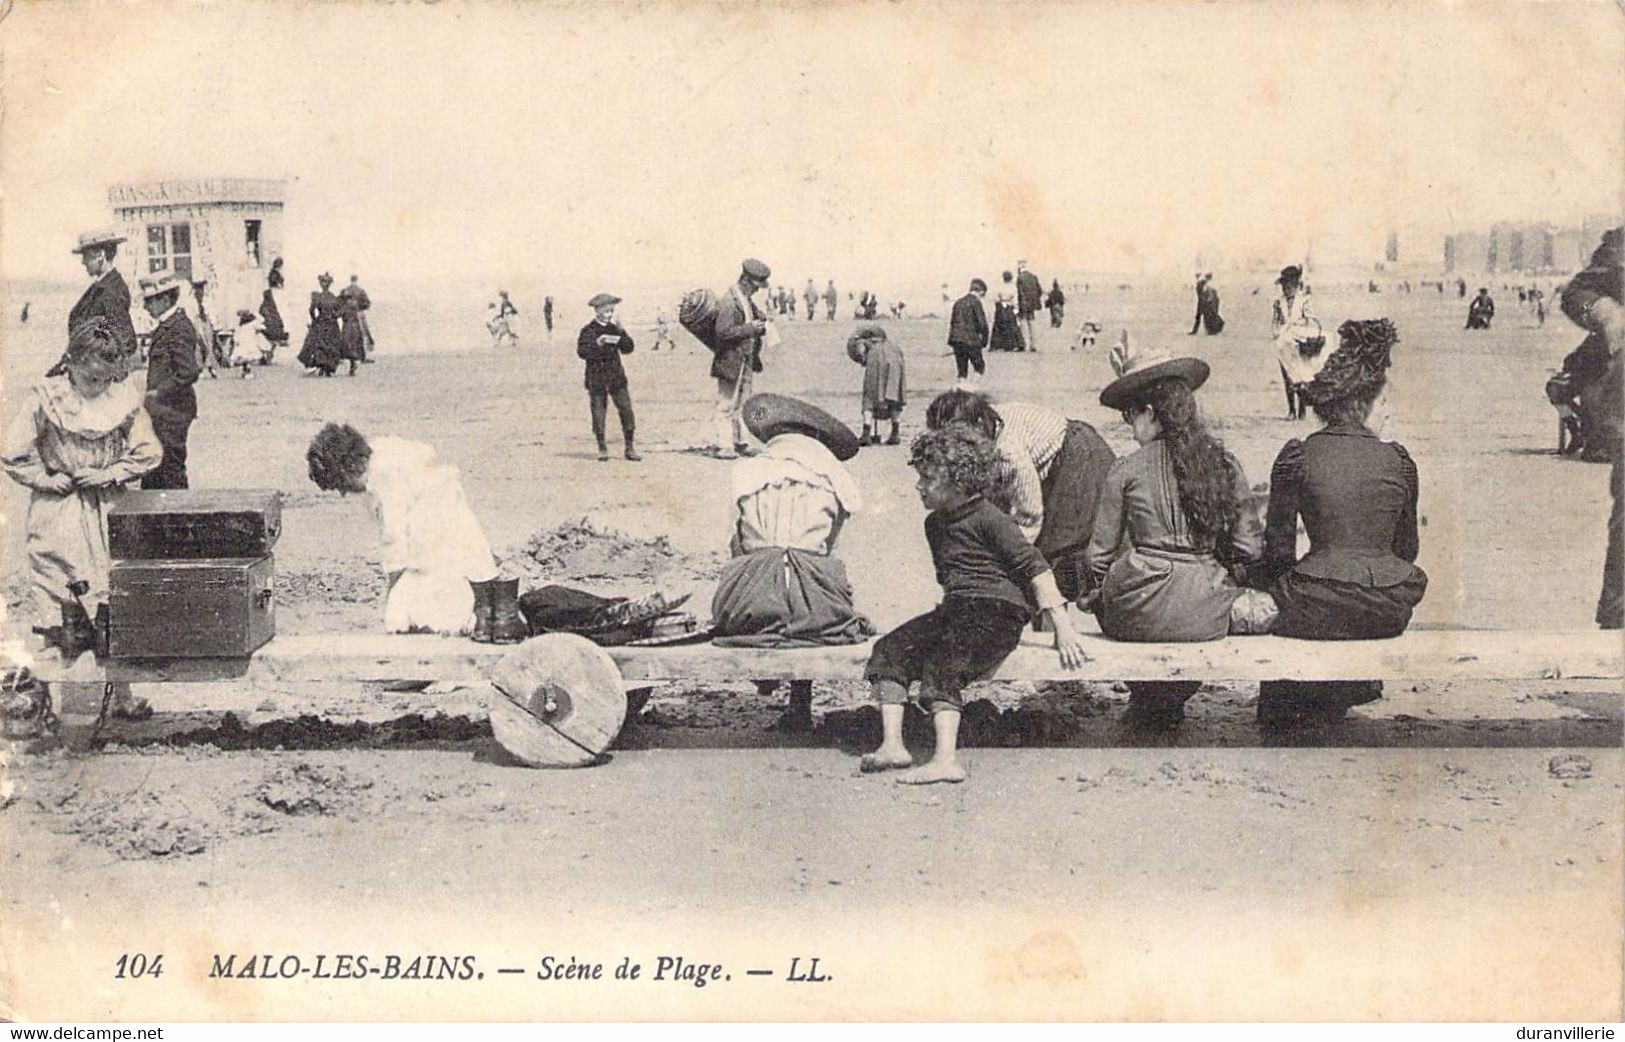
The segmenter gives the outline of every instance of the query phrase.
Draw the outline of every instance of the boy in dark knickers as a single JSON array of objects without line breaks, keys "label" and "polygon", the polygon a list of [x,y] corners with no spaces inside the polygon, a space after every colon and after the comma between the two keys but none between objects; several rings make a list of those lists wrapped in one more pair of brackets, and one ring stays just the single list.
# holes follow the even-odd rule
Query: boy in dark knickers
[{"label": "boy in dark knickers", "polygon": [[983,497],[999,478],[999,454],[992,441],[966,425],[954,423],[915,439],[910,463],[919,473],[917,489],[929,513],[925,527],[944,601],[931,612],[903,624],[877,642],[865,672],[882,713],[883,739],[876,751],[863,757],[862,770],[870,772],[913,767],[913,761],[902,741],[902,722],[910,682],[921,681],[919,700],[932,712],[937,745],[930,762],[897,778],[908,785],[963,781],[966,775],[956,756],[963,685],[990,676],[1016,647],[1031,614],[1023,587],[1030,589],[1039,609],[1047,614],[1062,664],[1071,669],[1086,661],[1083,646],[1063,608],[1065,603],[1047,562],[1024,537],[1014,521]]}]

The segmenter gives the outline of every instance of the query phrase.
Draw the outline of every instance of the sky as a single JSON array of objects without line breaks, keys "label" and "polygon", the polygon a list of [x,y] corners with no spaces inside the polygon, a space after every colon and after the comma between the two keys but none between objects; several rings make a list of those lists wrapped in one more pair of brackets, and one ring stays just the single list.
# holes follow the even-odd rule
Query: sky
[{"label": "sky", "polygon": [[724,282],[752,254],[799,281],[823,271],[956,282],[1026,258],[1045,271],[1168,271],[1338,252],[1378,255],[1389,228],[1402,229],[1402,250],[1505,218],[1577,223],[1589,213],[1625,211],[1625,17],[1614,2],[1377,3],[718,3],[303,3],[21,0],[0,25],[0,276],[78,278],[70,248],[79,230],[108,223],[107,184],[198,175],[287,178],[286,253],[396,279],[500,279],[567,271],[573,280]]}]

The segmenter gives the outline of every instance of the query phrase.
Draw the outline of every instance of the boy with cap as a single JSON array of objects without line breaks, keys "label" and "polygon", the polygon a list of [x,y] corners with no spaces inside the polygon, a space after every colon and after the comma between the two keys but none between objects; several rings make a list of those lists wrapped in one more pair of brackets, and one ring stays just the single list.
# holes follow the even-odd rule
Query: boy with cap
[{"label": "boy with cap", "polygon": [[608,403],[612,398],[618,413],[625,444],[624,455],[629,462],[641,459],[634,446],[634,416],[627,378],[620,357],[633,351],[634,340],[615,320],[614,311],[621,298],[601,292],[588,302],[595,312],[595,318],[583,327],[578,336],[577,354],[586,362],[585,385],[589,397],[593,432],[597,442],[599,461],[608,461],[605,427]]},{"label": "boy with cap", "polygon": [[145,406],[163,451],[162,462],[142,478],[142,489],[184,489],[189,487],[186,465],[188,429],[198,414],[194,387],[200,372],[197,329],[179,306],[181,285],[171,274],[165,273],[142,285],[143,307],[157,323],[149,342]]}]

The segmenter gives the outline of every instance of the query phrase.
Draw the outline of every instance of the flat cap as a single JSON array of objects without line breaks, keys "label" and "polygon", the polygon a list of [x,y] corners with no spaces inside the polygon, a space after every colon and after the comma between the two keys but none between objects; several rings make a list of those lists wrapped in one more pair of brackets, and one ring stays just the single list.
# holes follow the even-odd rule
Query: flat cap
[{"label": "flat cap", "polygon": [[742,273],[758,280],[768,280],[771,275],[771,269],[763,262],[755,258],[747,258],[742,265]]},{"label": "flat cap", "polygon": [[592,297],[588,302],[589,307],[596,308],[609,305],[615,305],[621,303],[621,298],[607,293],[599,293]]}]

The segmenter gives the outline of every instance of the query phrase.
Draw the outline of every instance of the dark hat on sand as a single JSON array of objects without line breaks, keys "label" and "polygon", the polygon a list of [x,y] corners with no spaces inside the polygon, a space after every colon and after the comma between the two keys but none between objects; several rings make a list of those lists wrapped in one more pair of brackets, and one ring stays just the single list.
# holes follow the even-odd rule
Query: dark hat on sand
[{"label": "dark hat on sand", "polygon": [[771,269],[763,262],[754,258],[748,258],[742,262],[742,274],[758,280],[768,280],[771,275]]},{"label": "dark hat on sand", "polygon": [[1284,284],[1288,282],[1301,282],[1302,275],[1302,271],[1300,267],[1295,265],[1290,265],[1282,268],[1277,279],[1275,280],[1277,284]]},{"label": "dark hat on sand", "polygon": [[1099,397],[1101,404],[1112,409],[1123,410],[1142,401],[1146,389],[1158,382],[1170,378],[1182,380],[1193,392],[1202,386],[1210,375],[1210,366],[1201,359],[1187,356],[1175,357],[1164,351],[1152,353],[1128,353],[1125,357],[1114,350],[1110,359],[1118,377],[1103,389]]},{"label": "dark hat on sand", "polygon": [[602,306],[620,304],[621,298],[615,296],[607,293],[599,293],[592,297],[588,302],[588,306],[595,309]]},{"label": "dark hat on sand", "polygon": [[1323,404],[1376,394],[1386,382],[1386,371],[1391,364],[1391,350],[1399,340],[1395,325],[1387,319],[1345,321],[1338,329],[1340,346],[1328,356],[1319,373],[1302,390],[1304,398],[1312,404]]},{"label": "dark hat on sand", "polygon": [[766,393],[754,395],[743,403],[742,416],[745,424],[754,436],[763,441],[785,433],[803,434],[820,442],[840,461],[845,462],[856,456],[859,450],[859,442],[855,433],[834,416],[811,404],[787,396]]}]

